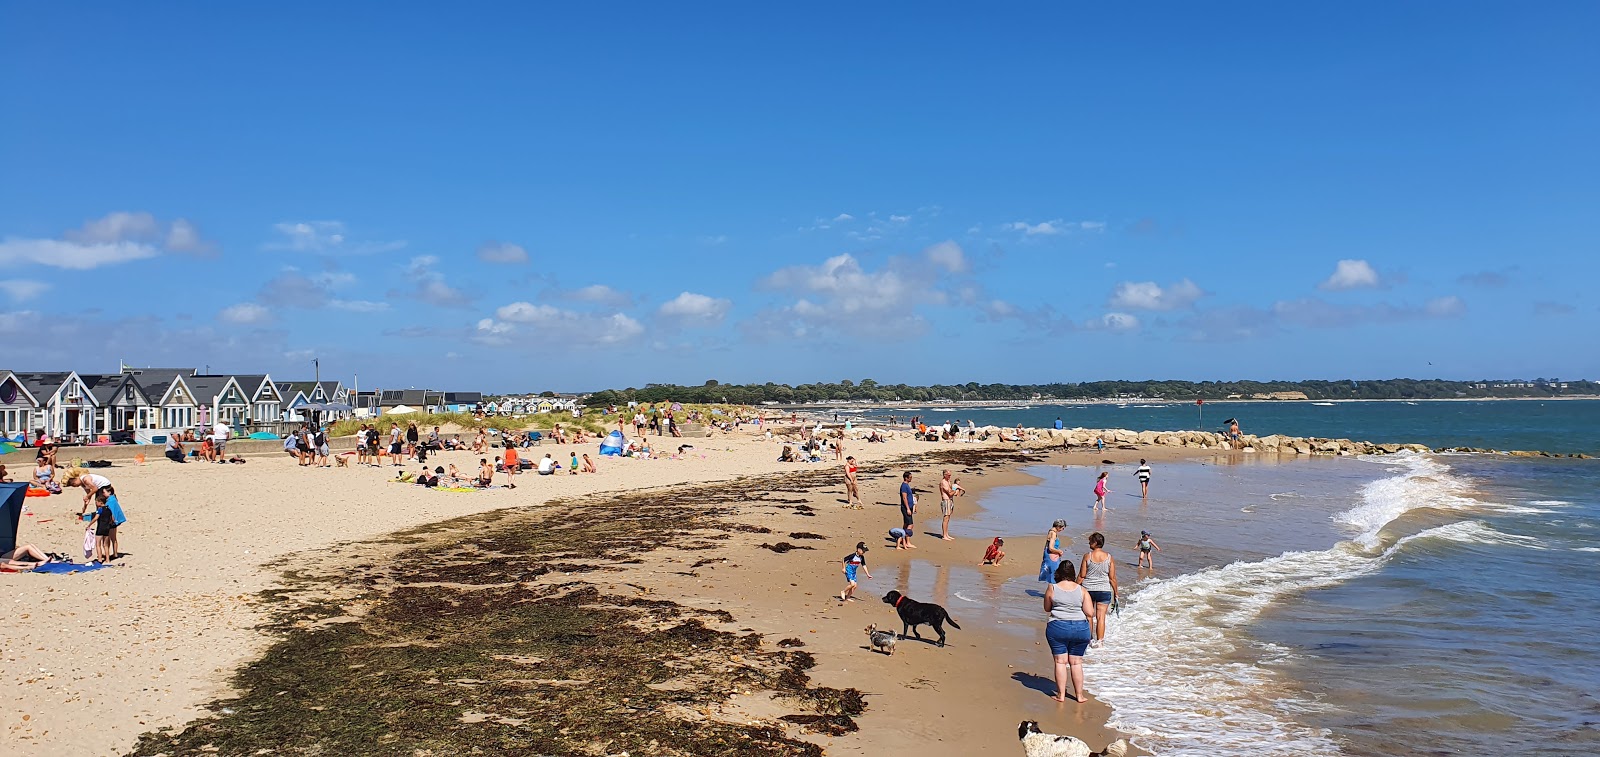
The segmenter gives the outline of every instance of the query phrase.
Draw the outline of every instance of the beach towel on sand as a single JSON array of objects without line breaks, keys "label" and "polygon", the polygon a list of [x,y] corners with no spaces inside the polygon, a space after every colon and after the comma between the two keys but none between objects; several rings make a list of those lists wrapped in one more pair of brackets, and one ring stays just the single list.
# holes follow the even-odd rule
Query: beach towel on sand
[{"label": "beach towel on sand", "polygon": [[36,573],[59,574],[69,574],[93,571],[111,567],[103,564],[87,564],[54,562],[41,565],[28,572]]}]

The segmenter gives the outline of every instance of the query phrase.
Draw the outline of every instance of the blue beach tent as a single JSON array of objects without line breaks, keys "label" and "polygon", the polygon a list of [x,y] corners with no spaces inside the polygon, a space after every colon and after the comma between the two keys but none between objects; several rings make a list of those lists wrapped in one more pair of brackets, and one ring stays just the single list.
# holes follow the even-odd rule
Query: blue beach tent
[{"label": "blue beach tent", "polygon": [[599,454],[610,456],[621,456],[626,443],[626,441],[620,430],[615,430],[610,432],[602,441],[599,448]]}]

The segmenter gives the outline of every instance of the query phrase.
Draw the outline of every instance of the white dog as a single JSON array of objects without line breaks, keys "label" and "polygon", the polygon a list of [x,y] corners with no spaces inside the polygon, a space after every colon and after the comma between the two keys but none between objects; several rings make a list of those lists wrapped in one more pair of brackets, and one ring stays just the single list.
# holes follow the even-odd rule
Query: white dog
[{"label": "white dog", "polygon": [[1024,746],[1026,757],[1124,757],[1128,746],[1125,740],[1119,739],[1109,745],[1102,751],[1092,751],[1086,743],[1077,738],[1043,733],[1035,721],[1022,721],[1019,726],[1019,738]]}]

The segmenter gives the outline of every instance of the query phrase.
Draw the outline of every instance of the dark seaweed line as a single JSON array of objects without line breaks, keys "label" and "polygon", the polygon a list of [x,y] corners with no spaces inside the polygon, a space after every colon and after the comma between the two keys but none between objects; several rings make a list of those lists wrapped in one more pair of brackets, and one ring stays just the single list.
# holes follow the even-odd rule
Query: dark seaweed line
[{"label": "dark seaweed line", "polygon": [[[808,652],[763,650],[761,634],[721,631],[705,623],[731,624],[730,613],[687,608],[674,602],[606,594],[575,576],[632,562],[661,547],[702,547],[748,526],[730,520],[749,505],[787,505],[772,495],[838,485],[838,471],[821,470],[756,477],[700,486],[559,501],[541,511],[503,510],[408,529],[367,545],[391,556],[354,565],[300,566],[285,575],[284,587],[264,592],[275,641],[264,656],[234,674],[237,697],[212,703],[211,714],[182,728],[143,735],[131,755],[248,754],[490,754],[543,755],[593,753],[762,756],[821,755],[821,749],[776,727],[723,722],[712,711],[738,693],[764,691],[783,696],[807,711],[782,718],[810,730],[839,735],[853,730],[865,703],[860,691],[812,686],[806,671],[816,663]],[[1032,459],[1020,455],[945,452],[917,458],[967,466],[1005,464]],[[864,471],[885,472],[901,463],[884,463]]]}]

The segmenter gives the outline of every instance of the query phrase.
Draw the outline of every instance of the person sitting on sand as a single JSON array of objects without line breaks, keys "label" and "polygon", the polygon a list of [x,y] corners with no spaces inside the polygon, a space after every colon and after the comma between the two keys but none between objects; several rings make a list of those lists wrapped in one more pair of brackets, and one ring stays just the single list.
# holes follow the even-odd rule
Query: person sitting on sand
[{"label": "person sitting on sand", "polygon": [[204,439],[201,444],[199,452],[199,458],[205,462],[215,462],[216,456],[213,438],[208,434]]},{"label": "person sitting on sand", "polygon": [[792,448],[788,445],[785,445],[782,449],[778,462],[790,463],[798,461],[797,460]]},{"label": "person sitting on sand", "polygon": [[439,486],[440,480],[440,476],[435,473],[431,473],[427,468],[423,468],[421,473],[417,474],[415,481],[417,485],[432,488]]},{"label": "person sitting on sand", "polygon": [[186,463],[184,448],[180,437],[176,434],[170,434],[167,440],[164,453],[165,457],[174,462],[181,463]]},{"label": "person sitting on sand", "polygon": [[586,453],[582,455],[582,470],[586,473],[598,473],[597,468],[595,464]]},{"label": "person sitting on sand", "polygon": [[1005,557],[1005,553],[1002,548],[1004,544],[1003,538],[995,537],[991,544],[987,547],[980,565],[1001,565]]},{"label": "person sitting on sand", "polygon": [[495,471],[494,465],[489,462],[487,458],[480,458],[480,467],[477,478],[474,482],[476,486],[486,488],[491,486]]},{"label": "person sitting on sand", "polygon": [[53,561],[52,558],[31,544],[21,544],[10,550],[0,554],[0,566],[7,570],[20,572],[31,571],[39,566]]},{"label": "person sitting on sand", "polygon": [[488,441],[486,431],[480,427],[472,445],[472,451],[477,454],[486,454],[488,447]]},{"label": "person sitting on sand", "polygon": [[553,475],[558,466],[550,453],[547,453],[539,462],[537,468],[538,475],[544,476]]},{"label": "person sitting on sand", "polygon": [[569,471],[569,475],[578,475],[579,471],[579,462],[577,454],[575,450],[569,450],[570,460]]},{"label": "person sitting on sand", "polygon": [[449,484],[453,486],[460,482],[461,477],[455,464],[452,463],[448,465],[446,477]]},{"label": "person sitting on sand", "polygon": [[47,458],[40,457],[37,461],[30,484],[35,487],[58,493],[61,487],[54,481],[55,468]]}]

